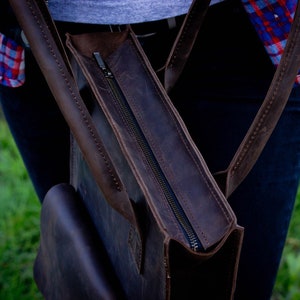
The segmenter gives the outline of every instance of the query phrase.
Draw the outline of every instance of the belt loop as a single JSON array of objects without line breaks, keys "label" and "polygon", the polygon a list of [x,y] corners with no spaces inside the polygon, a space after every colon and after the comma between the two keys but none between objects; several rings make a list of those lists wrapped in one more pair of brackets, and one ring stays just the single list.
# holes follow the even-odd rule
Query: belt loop
[{"label": "belt loop", "polygon": [[121,32],[122,31],[121,26],[122,25],[115,25],[109,24],[110,32]]},{"label": "belt loop", "polygon": [[23,30],[22,29],[20,36],[21,34],[21,39],[23,43],[24,47],[29,48],[30,48],[30,45],[27,39]]},{"label": "belt loop", "polygon": [[168,18],[167,21],[169,29],[173,29],[177,27],[176,18],[174,17],[170,18]]}]

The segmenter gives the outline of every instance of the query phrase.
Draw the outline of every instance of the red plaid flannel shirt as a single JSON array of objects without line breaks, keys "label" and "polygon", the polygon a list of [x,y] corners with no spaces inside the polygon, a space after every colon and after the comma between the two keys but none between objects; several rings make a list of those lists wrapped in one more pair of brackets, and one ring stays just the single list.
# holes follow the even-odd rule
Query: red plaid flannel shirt
[{"label": "red plaid flannel shirt", "polygon": [[[265,48],[275,66],[278,65],[287,41],[288,34],[289,34],[297,3],[297,0],[242,0],[246,11],[248,14],[250,19],[263,43]],[[296,83],[300,83],[300,75],[298,75],[296,79]]]},{"label": "red plaid flannel shirt", "polygon": [[[297,3],[297,0],[241,0],[250,19],[263,43],[266,50],[274,64],[278,65],[285,46]],[[22,85],[25,80],[25,74],[24,70],[25,66],[24,59],[24,50],[13,41],[7,38],[2,34],[0,32],[0,83],[7,86],[16,87]],[[300,75],[297,75],[296,83],[300,83]]]},{"label": "red plaid flannel shirt", "polygon": [[22,85],[25,81],[25,70],[24,49],[13,40],[8,38],[4,35],[0,33],[0,84],[11,87],[17,87]]}]

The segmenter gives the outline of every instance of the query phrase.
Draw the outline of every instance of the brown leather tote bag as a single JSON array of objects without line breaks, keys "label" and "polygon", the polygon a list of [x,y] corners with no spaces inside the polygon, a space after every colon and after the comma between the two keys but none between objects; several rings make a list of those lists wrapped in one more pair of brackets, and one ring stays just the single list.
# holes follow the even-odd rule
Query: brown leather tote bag
[{"label": "brown leather tote bag", "polygon": [[[256,159],[250,160],[240,175],[239,168],[249,153],[249,143],[234,157],[236,163],[220,176],[225,195],[220,189],[188,132],[186,127],[156,75],[130,27],[119,33],[102,32],[77,35],[67,35],[67,47],[61,43],[44,1],[24,0],[10,0],[51,90],[72,132],[71,173],[70,186],[56,188],[47,195],[43,209],[41,245],[35,268],[39,287],[47,299],[86,299],[116,298],[137,299],[233,299],[243,230],[238,224],[226,197],[243,178]],[[194,1],[173,48],[165,70],[166,90],[172,88],[184,65],[202,20],[196,16],[203,16],[210,1]],[[65,209],[68,213],[68,205],[60,208],[59,204],[74,198],[82,203],[95,230],[93,235],[109,263],[97,275],[97,268],[91,268],[102,261],[87,250],[92,246],[91,239],[84,240],[84,231],[70,229],[67,222],[63,222],[58,213]],[[62,247],[67,240],[57,238],[62,232],[61,225],[78,255],[72,258],[72,247]],[[295,67],[289,72],[292,79],[285,87],[288,95],[297,71]],[[108,291],[103,298],[100,290],[102,276]],[[114,283],[123,296],[112,296],[109,291],[114,291]],[[111,270],[112,279],[105,280],[105,270]],[[274,78],[276,87],[280,86],[281,75]],[[65,220],[81,220],[69,213]],[[251,145],[256,146],[250,131]],[[80,221],[77,222],[75,228],[81,228]],[[256,129],[255,137],[260,136]],[[259,145],[264,143],[258,138]],[[285,93],[278,98],[285,98]]]}]

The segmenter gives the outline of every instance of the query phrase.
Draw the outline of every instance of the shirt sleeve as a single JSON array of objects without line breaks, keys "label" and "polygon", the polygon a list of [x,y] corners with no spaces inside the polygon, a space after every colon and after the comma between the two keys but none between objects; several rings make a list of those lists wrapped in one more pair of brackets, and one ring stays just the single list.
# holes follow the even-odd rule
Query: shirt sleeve
[{"label": "shirt sleeve", "polygon": [[11,39],[6,37],[4,34],[0,33],[0,84],[10,87],[18,87],[24,84],[25,80],[25,54],[24,48]]}]

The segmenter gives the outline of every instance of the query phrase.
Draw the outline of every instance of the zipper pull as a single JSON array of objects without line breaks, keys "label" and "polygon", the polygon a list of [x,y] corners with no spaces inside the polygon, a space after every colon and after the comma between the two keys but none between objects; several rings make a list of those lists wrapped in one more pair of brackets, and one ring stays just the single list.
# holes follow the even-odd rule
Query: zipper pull
[{"label": "zipper pull", "polygon": [[94,52],[93,55],[96,60],[97,63],[106,78],[113,78],[113,74],[112,73],[108,68],[106,65],[99,52]]}]

